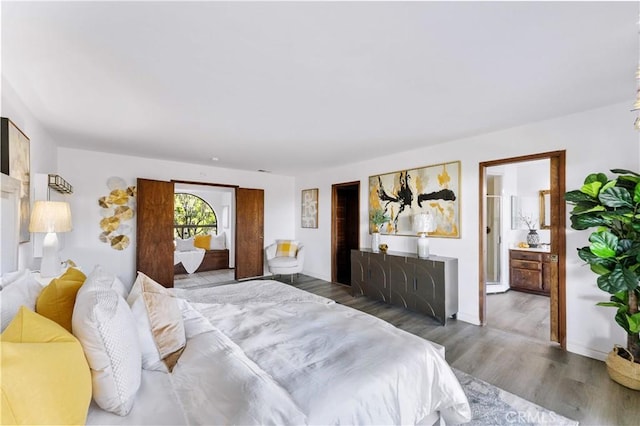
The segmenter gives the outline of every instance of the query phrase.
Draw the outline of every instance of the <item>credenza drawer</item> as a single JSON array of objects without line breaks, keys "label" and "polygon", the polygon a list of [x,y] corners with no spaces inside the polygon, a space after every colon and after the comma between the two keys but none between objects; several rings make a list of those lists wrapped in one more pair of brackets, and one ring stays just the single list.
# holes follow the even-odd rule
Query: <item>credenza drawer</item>
[{"label": "credenza drawer", "polygon": [[511,267],[514,268],[526,269],[535,270],[541,270],[542,268],[542,264],[538,261],[522,260],[516,259],[512,259],[511,263]]},{"label": "credenza drawer", "polygon": [[538,262],[542,260],[542,253],[538,252],[531,252],[515,250],[511,250],[511,259],[514,259],[529,260]]}]

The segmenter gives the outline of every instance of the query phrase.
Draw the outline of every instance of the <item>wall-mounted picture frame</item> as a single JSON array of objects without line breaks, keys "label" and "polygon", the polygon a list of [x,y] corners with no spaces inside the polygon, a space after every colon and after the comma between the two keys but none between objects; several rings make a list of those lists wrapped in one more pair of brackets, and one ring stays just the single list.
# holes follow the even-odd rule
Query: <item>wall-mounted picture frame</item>
[{"label": "wall-mounted picture frame", "polygon": [[0,172],[17,179],[21,182],[19,194],[20,205],[19,243],[30,242],[30,234],[28,228],[30,216],[30,140],[10,119],[2,117],[0,120]]},{"label": "wall-mounted picture frame", "polygon": [[[389,217],[389,221],[379,228],[380,234],[415,236],[413,217],[420,213],[430,213],[435,223],[435,230],[429,233],[429,237],[460,238],[460,197],[461,161],[454,161],[417,168],[402,170],[384,174],[369,176],[369,218],[376,212],[380,212]],[[373,225],[370,221],[370,233],[373,229]]]},{"label": "wall-mounted picture frame", "polygon": [[301,197],[301,228],[318,228],[318,195],[319,191],[317,187],[313,189],[308,189],[302,190]]}]

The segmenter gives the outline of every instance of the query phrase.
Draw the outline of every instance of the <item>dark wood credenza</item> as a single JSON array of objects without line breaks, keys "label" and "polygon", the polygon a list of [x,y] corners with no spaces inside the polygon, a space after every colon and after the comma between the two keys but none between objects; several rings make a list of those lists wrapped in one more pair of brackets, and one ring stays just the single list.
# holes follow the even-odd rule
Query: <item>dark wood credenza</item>
[{"label": "dark wood credenza", "polygon": [[375,253],[367,249],[351,250],[351,283],[354,296],[365,296],[414,311],[426,314],[435,318],[445,325],[448,318],[456,316],[458,309],[458,259],[431,255],[428,259],[418,258],[416,254],[400,252]]}]

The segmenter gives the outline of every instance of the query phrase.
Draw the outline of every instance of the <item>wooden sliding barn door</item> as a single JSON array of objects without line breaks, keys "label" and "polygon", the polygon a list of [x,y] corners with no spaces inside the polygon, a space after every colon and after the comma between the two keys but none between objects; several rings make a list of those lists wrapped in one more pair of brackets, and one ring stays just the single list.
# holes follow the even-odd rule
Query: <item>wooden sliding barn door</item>
[{"label": "wooden sliding barn door", "polygon": [[236,280],[264,275],[264,191],[259,189],[254,189],[238,188],[236,191],[236,243],[235,278]]},{"label": "wooden sliding barn door", "polygon": [[174,253],[173,233],[174,215],[174,183],[144,179],[138,178],[137,183],[137,200],[136,263],[137,270],[145,274],[165,287],[173,287],[174,277],[174,267],[173,263]]}]

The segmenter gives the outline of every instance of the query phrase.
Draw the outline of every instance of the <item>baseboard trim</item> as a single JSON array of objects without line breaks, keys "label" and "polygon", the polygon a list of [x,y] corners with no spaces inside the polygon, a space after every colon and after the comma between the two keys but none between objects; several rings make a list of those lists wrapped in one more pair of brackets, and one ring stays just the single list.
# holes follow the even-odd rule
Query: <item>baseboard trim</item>
[{"label": "baseboard trim", "polygon": [[608,354],[604,352],[569,342],[567,342],[567,351],[580,355],[599,360],[604,361]]},{"label": "baseboard trim", "polygon": [[480,323],[479,319],[477,315],[472,315],[466,314],[462,312],[458,312],[457,317],[458,320],[469,323],[475,325],[480,325]]}]

